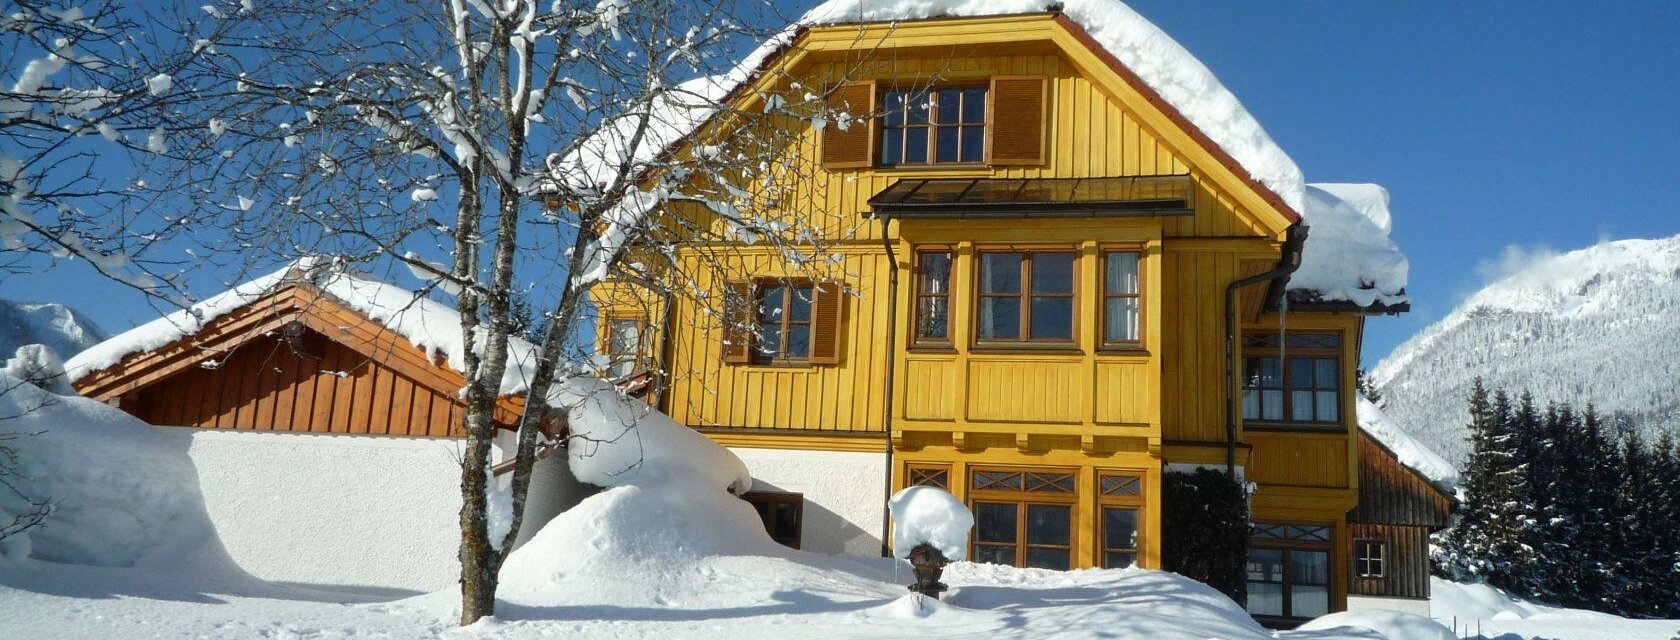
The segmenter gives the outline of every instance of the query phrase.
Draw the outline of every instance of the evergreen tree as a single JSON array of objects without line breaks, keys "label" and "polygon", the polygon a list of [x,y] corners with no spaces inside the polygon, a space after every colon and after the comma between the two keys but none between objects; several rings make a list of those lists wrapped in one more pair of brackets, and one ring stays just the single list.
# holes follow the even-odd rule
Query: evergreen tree
[{"label": "evergreen tree", "polygon": [[1438,570],[1455,579],[1481,579],[1497,585],[1512,586],[1530,555],[1522,551],[1519,533],[1522,529],[1520,506],[1526,497],[1522,491],[1522,474],[1516,448],[1518,441],[1512,432],[1513,416],[1508,398],[1503,391],[1496,392],[1491,399],[1480,379],[1474,383],[1469,399],[1471,453],[1463,474],[1464,501],[1459,510],[1457,523],[1437,539],[1441,550],[1438,560]]}]

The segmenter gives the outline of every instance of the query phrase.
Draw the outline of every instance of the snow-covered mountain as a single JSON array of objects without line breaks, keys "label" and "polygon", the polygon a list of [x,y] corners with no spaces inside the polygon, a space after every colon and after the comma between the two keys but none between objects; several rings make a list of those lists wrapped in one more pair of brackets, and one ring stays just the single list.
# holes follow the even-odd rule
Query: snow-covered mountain
[{"label": "snow-covered mountain", "polygon": [[106,339],[108,335],[84,315],[60,304],[52,303],[35,303],[0,300],[0,360],[10,357],[19,346],[30,344],[45,344],[66,359],[85,349]]},{"label": "snow-covered mountain", "polygon": [[1663,427],[1680,428],[1680,236],[1665,239],[1610,241],[1577,251],[1541,257],[1471,296],[1448,316],[1405,342],[1371,372],[1386,413],[1435,450],[1460,465],[1468,452],[1466,397],[1476,376],[1514,393],[1526,388],[1540,401],[1593,402],[1602,413],[1627,412],[1647,434]]}]

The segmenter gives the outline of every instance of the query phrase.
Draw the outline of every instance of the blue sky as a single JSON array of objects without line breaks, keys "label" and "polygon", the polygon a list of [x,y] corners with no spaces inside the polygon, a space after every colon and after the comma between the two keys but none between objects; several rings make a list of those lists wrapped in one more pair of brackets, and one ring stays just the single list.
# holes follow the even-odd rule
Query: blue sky
[{"label": "blue sky", "polygon": [[[1167,31],[1212,68],[1301,166],[1310,181],[1375,181],[1392,191],[1396,239],[1411,257],[1412,314],[1369,322],[1365,354],[1369,366],[1511,263],[1501,258],[1515,247],[1527,252],[1580,248],[1605,238],[1656,237],[1680,234],[1680,38],[1680,2],[1406,2],[1390,1],[1132,0],[1132,6]],[[71,303],[113,333],[157,316],[157,310],[138,296],[75,266],[5,281],[0,297]]]}]

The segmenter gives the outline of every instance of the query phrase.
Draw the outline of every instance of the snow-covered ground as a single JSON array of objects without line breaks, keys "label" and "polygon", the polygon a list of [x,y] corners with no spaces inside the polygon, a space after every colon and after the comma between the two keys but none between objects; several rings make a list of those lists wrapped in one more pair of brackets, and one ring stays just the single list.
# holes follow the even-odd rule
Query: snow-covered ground
[{"label": "snow-covered ground", "polygon": [[[1327,618],[1305,631],[1276,634],[1257,625],[1238,605],[1205,585],[1165,572],[1134,569],[1061,572],[961,563],[950,566],[943,580],[953,588],[938,602],[907,594],[910,569],[902,560],[807,553],[784,548],[767,537],[750,505],[730,494],[751,486],[743,464],[725,449],[595,380],[569,380],[549,401],[569,408],[574,438],[567,459],[575,476],[608,487],[552,520],[510,556],[503,571],[498,617],[458,629],[455,589],[380,603],[381,594],[299,588],[256,580],[229,560],[205,518],[191,461],[136,419],[69,391],[55,358],[39,357],[0,368],[0,428],[40,434],[9,441],[31,461],[20,487],[53,499],[56,518],[25,536],[8,539],[0,556],[0,627],[8,638],[606,638],[676,640],[707,638],[1142,638],[1170,640],[1385,637],[1356,627],[1398,630],[1389,640],[1435,640],[1447,631],[1421,618],[1364,613]],[[1672,636],[1676,623],[1643,623],[1602,617],[1586,619],[1523,605],[1466,587],[1468,595],[1449,598],[1483,605],[1463,612],[1529,637],[1634,640]],[[927,503],[907,511],[908,520],[936,520],[961,508]],[[921,540],[960,541],[962,536],[926,522]],[[14,513],[27,504],[12,499],[0,505]]]},{"label": "snow-covered ground", "polygon": [[1484,637],[1496,640],[1513,640],[1517,638],[1556,640],[1670,640],[1680,635],[1680,620],[1632,620],[1613,615],[1584,610],[1555,607],[1518,600],[1501,591],[1482,584],[1462,584],[1431,577],[1431,615],[1443,624],[1456,628],[1460,637]]}]

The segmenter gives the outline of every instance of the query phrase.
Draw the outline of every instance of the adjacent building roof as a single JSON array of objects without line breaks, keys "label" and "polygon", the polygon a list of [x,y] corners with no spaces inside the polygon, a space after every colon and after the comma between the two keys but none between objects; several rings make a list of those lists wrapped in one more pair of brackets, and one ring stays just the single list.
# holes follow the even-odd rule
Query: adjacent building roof
[{"label": "adjacent building roof", "polygon": [[[457,372],[465,369],[459,312],[449,306],[413,291],[376,280],[330,258],[307,257],[213,296],[196,304],[125,332],[79,353],[64,364],[71,382],[122,363],[125,358],[163,348],[193,336],[218,319],[289,287],[305,284],[412,344],[432,359],[440,360]],[[509,364],[500,386],[501,395],[523,395],[534,373],[536,347],[516,337],[510,337]]]}]

